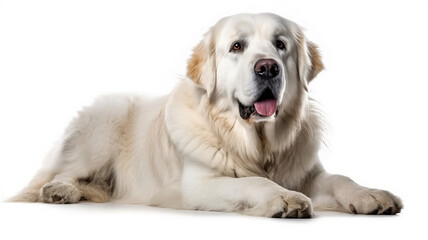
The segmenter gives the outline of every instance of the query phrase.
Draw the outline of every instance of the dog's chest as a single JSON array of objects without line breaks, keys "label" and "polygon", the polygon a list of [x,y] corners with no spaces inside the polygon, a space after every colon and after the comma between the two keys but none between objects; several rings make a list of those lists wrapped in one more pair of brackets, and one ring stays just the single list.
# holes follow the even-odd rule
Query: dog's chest
[{"label": "dog's chest", "polygon": [[305,180],[307,175],[314,166],[315,160],[312,158],[291,152],[282,152],[280,153],[274,153],[266,154],[265,158],[263,158],[263,169],[266,174],[267,178],[290,190],[296,190],[300,189]]}]

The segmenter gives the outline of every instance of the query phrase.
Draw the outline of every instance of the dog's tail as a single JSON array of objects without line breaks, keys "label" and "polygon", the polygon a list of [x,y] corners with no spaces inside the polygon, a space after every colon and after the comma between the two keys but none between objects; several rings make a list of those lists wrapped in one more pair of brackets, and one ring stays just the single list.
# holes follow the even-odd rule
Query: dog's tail
[{"label": "dog's tail", "polygon": [[41,201],[40,196],[40,190],[44,184],[45,184],[49,182],[53,179],[54,175],[47,172],[43,170],[41,170],[36,174],[27,186],[16,195],[5,201],[10,202],[37,202]]}]

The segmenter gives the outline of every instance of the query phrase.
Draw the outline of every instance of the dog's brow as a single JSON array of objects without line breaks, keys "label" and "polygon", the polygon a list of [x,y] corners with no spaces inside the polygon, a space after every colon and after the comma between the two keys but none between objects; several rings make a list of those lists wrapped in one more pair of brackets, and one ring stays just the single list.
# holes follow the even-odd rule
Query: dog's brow
[{"label": "dog's brow", "polygon": [[248,35],[247,33],[241,33],[237,34],[239,36],[238,39],[244,41],[247,39]]},{"label": "dog's brow", "polygon": [[240,43],[245,45],[247,44],[247,40],[248,34],[246,33],[239,33],[235,35],[238,37],[233,37],[232,40],[234,42],[240,42]]},{"label": "dog's brow", "polygon": [[274,40],[275,39],[286,35],[286,33],[282,30],[276,29],[273,33]]}]

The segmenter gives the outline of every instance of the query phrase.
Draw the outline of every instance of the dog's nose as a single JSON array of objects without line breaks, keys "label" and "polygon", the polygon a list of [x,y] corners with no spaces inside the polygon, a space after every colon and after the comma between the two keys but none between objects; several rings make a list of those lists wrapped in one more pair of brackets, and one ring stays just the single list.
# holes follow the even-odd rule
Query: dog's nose
[{"label": "dog's nose", "polygon": [[276,77],[279,73],[279,67],[276,61],[272,59],[262,59],[258,61],[257,61],[254,68],[255,74],[259,76],[264,79],[270,79]]}]

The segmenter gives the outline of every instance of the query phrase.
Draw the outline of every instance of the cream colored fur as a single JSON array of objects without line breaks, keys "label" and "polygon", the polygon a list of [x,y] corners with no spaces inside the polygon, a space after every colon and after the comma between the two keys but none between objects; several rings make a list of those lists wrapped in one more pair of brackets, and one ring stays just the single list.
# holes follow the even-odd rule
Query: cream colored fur
[{"label": "cream colored fur", "polygon": [[[397,214],[402,207],[401,201],[389,192],[361,187],[345,176],[326,174],[317,156],[322,136],[322,125],[318,110],[308,95],[307,86],[323,67],[317,47],[307,40],[299,26],[292,22],[272,14],[241,14],[222,19],[211,29],[196,48],[189,62],[187,78],[181,80],[171,94],[162,98],[146,99],[140,96],[118,95],[104,96],[97,99],[93,105],[82,110],[72,122],[57,145],[49,154],[45,165],[29,186],[16,196],[13,201],[39,201],[51,203],[74,203],[84,200],[99,202],[112,201],[178,208],[236,212],[251,215],[271,217],[313,217],[313,208],[331,209],[356,213]],[[278,62],[282,81],[277,90],[281,93],[278,99],[278,116],[254,117],[245,120],[240,117],[237,102],[250,103],[258,90],[253,78],[253,65],[260,58],[270,58]],[[246,44],[242,52],[235,53],[228,50],[235,39],[241,39]],[[274,42],[279,39],[285,43],[286,49],[276,49]]]}]

